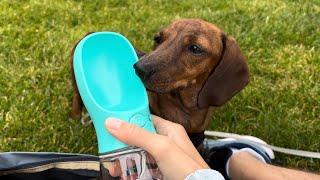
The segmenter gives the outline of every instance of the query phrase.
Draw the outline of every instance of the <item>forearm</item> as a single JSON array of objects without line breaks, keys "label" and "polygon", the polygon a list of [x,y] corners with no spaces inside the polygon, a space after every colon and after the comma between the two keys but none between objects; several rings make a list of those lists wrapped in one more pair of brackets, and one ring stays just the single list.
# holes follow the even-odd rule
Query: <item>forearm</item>
[{"label": "forearm", "polygon": [[263,163],[259,161],[251,155],[245,152],[243,152],[235,155],[231,157],[230,161],[229,168],[230,175],[232,179],[259,179],[264,180],[264,179],[268,180],[270,179],[279,180],[288,179],[292,180],[299,179],[308,179],[312,180],[315,179],[320,179],[320,176],[315,174],[307,173],[306,172],[293,170],[279,167]]}]

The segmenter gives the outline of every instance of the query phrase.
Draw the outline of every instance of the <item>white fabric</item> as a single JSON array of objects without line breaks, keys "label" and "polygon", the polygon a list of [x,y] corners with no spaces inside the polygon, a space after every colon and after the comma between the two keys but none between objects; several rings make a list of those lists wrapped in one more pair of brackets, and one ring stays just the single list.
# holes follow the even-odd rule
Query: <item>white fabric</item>
[{"label": "white fabric", "polygon": [[224,180],[224,177],[217,171],[210,169],[199,169],[192,173],[187,176],[184,180]]},{"label": "white fabric", "polygon": [[264,141],[256,137],[252,136],[237,135],[240,137],[234,138],[227,138],[217,140],[219,141],[230,141],[243,140],[250,141],[254,143],[264,150],[268,155],[271,159],[275,159],[275,157],[274,153],[272,149],[266,146],[271,146],[269,145]]}]

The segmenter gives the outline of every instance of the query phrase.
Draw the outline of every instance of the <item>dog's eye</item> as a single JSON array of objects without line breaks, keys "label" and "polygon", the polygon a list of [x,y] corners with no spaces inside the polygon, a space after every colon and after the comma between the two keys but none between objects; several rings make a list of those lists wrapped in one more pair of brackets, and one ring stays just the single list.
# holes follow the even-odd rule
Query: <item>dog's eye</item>
[{"label": "dog's eye", "polygon": [[154,38],[154,40],[156,44],[160,44],[162,41],[162,39],[160,35],[156,35]]},{"label": "dog's eye", "polygon": [[193,45],[189,45],[188,50],[194,54],[198,55],[204,53],[204,52],[200,46],[199,45],[191,44]]}]

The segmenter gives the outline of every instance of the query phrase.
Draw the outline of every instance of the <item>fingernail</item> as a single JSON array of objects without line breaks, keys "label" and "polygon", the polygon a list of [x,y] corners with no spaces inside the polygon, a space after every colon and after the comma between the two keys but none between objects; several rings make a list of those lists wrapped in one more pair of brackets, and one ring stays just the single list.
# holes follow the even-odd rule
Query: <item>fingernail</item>
[{"label": "fingernail", "polygon": [[122,123],[122,121],[118,119],[114,118],[107,118],[105,122],[106,127],[112,129],[116,130],[120,128]]}]

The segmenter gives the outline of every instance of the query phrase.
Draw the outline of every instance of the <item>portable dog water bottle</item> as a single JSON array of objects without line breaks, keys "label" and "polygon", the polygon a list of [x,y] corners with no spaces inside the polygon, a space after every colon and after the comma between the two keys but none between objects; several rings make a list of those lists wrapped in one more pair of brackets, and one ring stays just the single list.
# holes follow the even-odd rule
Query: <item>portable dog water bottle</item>
[{"label": "portable dog water bottle", "polygon": [[123,36],[117,33],[111,32],[97,32],[88,35],[81,40],[76,47],[74,54],[74,59],[73,63],[76,80],[81,97],[94,125],[98,141],[98,147],[101,161],[102,173],[103,179],[109,176],[118,177],[122,179],[152,179],[160,179],[161,175],[152,157],[142,150],[138,148],[129,146],[114,138],[105,128],[105,120],[109,117],[115,117],[141,127],[151,132],[155,132],[150,116],[148,100],[146,89],[141,81],[135,73],[133,66],[138,59],[134,49],[128,40]]}]

